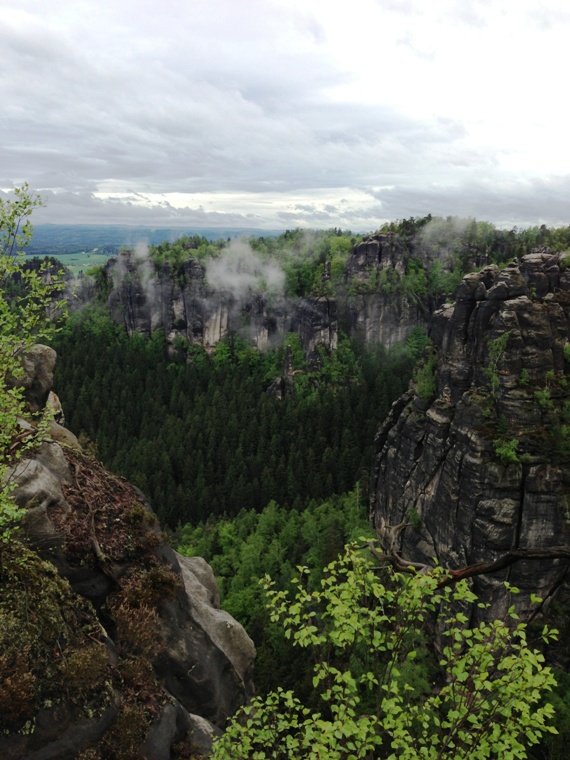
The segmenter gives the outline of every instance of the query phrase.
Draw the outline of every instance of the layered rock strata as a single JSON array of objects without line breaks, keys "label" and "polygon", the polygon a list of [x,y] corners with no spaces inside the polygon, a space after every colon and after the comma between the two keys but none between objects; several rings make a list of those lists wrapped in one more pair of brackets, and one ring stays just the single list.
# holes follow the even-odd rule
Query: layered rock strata
[{"label": "layered rock strata", "polygon": [[[570,272],[565,255],[543,252],[529,255],[499,271],[495,265],[464,278],[454,303],[435,312],[429,333],[434,346],[410,393],[398,400],[376,438],[371,513],[382,542],[408,560],[432,564],[435,559],[450,570],[496,559],[513,549],[570,547],[570,396],[567,377],[570,366]],[[513,602],[523,616],[531,613],[531,593],[550,601],[567,579],[568,560],[551,559],[542,561],[518,561],[499,573],[478,577],[474,583],[483,602],[491,604],[489,609],[472,608],[473,619],[502,617]],[[522,590],[520,595],[510,598],[501,582],[506,580]]]},{"label": "layered rock strata", "polygon": [[[355,245],[348,260],[344,276],[346,292],[339,298],[339,319],[343,328],[349,335],[357,337],[368,345],[382,345],[388,349],[404,340],[414,328],[427,328],[436,304],[427,295],[408,292],[401,287],[410,256],[410,251],[399,237],[388,233],[379,233]],[[423,259],[422,253],[418,251],[417,256]]]}]

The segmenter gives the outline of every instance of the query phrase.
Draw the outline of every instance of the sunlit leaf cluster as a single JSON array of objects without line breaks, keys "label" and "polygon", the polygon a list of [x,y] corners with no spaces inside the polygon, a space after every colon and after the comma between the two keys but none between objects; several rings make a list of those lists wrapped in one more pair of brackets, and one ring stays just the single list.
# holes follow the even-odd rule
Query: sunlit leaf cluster
[{"label": "sunlit leaf cluster", "polygon": [[[527,746],[536,744],[545,732],[556,732],[550,725],[554,708],[540,701],[545,691],[550,690],[556,681],[542,654],[527,641],[526,626],[518,621],[512,607],[506,621],[495,621],[471,627],[463,609],[477,600],[465,581],[447,585],[445,570],[436,567],[431,573],[406,575],[375,563],[353,545],[341,558],[329,565],[319,588],[307,588],[307,570],[301,567],[294,594],[273,590],[270,579],[264,581],[273,620],[280,622],[298,647],[311,649],[315,659],[313,685],[321,700],[320,710],[306,707],[290,692],[279,690],[243,709],[216,745],[213,758],[243,759],[281,758],[343,760],[382,758],[398,759],[525,758]],[[413,662],[427,654],[435,665],[428,683],[414,683]],[[541,639],[544,644],[556,635],[545,627]]]}]

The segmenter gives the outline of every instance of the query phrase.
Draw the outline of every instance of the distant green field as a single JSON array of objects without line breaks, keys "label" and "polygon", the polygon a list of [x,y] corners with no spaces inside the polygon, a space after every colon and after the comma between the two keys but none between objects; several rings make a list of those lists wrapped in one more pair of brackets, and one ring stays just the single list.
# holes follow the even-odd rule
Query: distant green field
[{"label": "distant green field", "polygon": [[105,264],[110,257],[110,254],[96,251],[78,251],[80,252],[62,254],[58,253],[52,254],[61,261],[62,265],[70,270],[75,277],[81,271],[85,272],[95,266]]}]

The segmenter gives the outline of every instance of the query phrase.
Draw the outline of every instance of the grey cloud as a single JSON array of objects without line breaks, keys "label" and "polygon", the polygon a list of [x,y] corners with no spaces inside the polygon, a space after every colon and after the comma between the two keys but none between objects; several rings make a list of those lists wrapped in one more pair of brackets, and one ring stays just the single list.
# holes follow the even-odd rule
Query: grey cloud
[{"label": "grey cloud", "polygon": [[500,226],[508,227],[543,223],[553,226],[568,226],[570,214],[570,176],[546,180],[538,179],[509,183],[469,182],[460,191],[452,185],[439,187],[429,186],[419,189],[405,186],[381,191],[375,195],[382,201],[383,214],[390,219],[424,215],[470,217],[492,222]]},{"label": "grey cloud", "polygon": [[[136,5],[102,0],[73,5],[66,0],[18,0],[17,9],[5,3],[7,22],[0,25],[0,47],[2,59],[0,130],[0,186],[9,187],[27,181],[45,195],[49,205],[37,214],[40,221],[107,223],[263,226],[280,219],[288,224],[365,225],[369,220],[429,213],[476,213],[489,219],[506,218],[512,201],[511,216],[532,221],[540,212],[562,219],[564,189],[552,179],[550,189],[534,179],[529,190],[500,172],[501,152],[492,146],[470,147],[468,127],[456,119],[421,118],[381,101],[376,92],[358,102],[344,102],[330,94],[338,84],[348,85],[356,75],[345,70],[328,48],[326,18],[282,3],[223,0],[189,4],[186,0],[154,0]],[[191,204],[181,210],[164,201],[144,208],[139,202],[143,193],[274,193],[280,192],[284,203],[266,204],[267,215],[214,211]],[[460,24],[478,23],[492,5],[482,0],[452,2],[450,16]],[[382,0],[378,3],[385,12],[408,15],[428,14],[424,0]],[[370,204],[365,206],[330,199],[330,190],[390,187],[391,191],[369,190]],[[551,3],[537,7],[544,29],[566,15]],[[131,198],[103,200],[94,194],[102,189],[133,193]],[[398,70],[378,70],[378,92],[389,78],[399,78]],[[319,187],[327,198],[321,203],[308,201]],[[301,196],[287,203],[287,192]],[[417,44],[412,33],[408,44]]]},{"label": "grey cloud", "polygon": [[[12,59],[12,85],[3,99],[20,106],[20,111],[3,117],[3,145],[0,164],[6,177],[25,178],[38,187],[91,187],[107,179],[137,181],[143,189],[161,191],[265,190],[268,182],[285,190],[314,186],[316,181],[324,186],[352,185],[367,166],[374,172],[379,161],[388,167],[400,149],[386,142],[390,135],[400,145],[450,139],[445,127],[414,123],[388,108],[325,103],[321,90],[344,76],[331,63],[312,52],[296,55],[286,50],[271,51],[271,40],[263,38],[264,26],[247,28],[261,47],[250,53],[235,33],[217,54],[205,50],[213,32],[200,17],[191,44],[183,45],[180,29],[172,29],[172,52],[159,63],[142,58],[134,39],[134,52],[110,61],[113,44],[103,44],[98,54],[87,55],[80,42],[65,36],[61,30],[47,28],[41,45],[37,26],[28,43],[34,51],[31,63],[20,32]],[[317,28],[313,18],[294,18],[292,24]],[[264,49],[267,53],[267,65],[259,65]],[[158,39],[164,22],[158,19]]]},{"label": "grey cloud", "polygon": [[34,211],[34,222],[38,224],[44,223],[77,224],[93,224],[102,219],[108,224],[120,224],[146,226],[201,227],[263,227],[263,219],[249,214],[229,213],[214,211],[208,211],[200,207],[173,208],[169,205],[155,204],[149,207],[134,204],[133,200],[101,199],[89,192],[64,192],[42,191],[41,196],[45,206]]}]

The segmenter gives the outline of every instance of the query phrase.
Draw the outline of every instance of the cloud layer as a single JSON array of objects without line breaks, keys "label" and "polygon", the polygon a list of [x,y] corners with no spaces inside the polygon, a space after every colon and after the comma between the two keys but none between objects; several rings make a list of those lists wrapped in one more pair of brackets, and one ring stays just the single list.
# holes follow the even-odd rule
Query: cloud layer
[{"label": "cloud layer", "polygon": [[566,147],[566,108],[563,84],[570,16],[562,0],[433,0],[356,0],[348,6],[317,0],[209,0],[148,0],[144,1],[86,0],[82,2],[21,0],[16,5],[0,0],[1,100],[0,186],[6,190],[27,180],[48,203],[35,217],[38,222],[260,227],[339,226],[371,231],[385,220],[428,213],[472,215],[502,224],[569,224],[570,154]]}]

